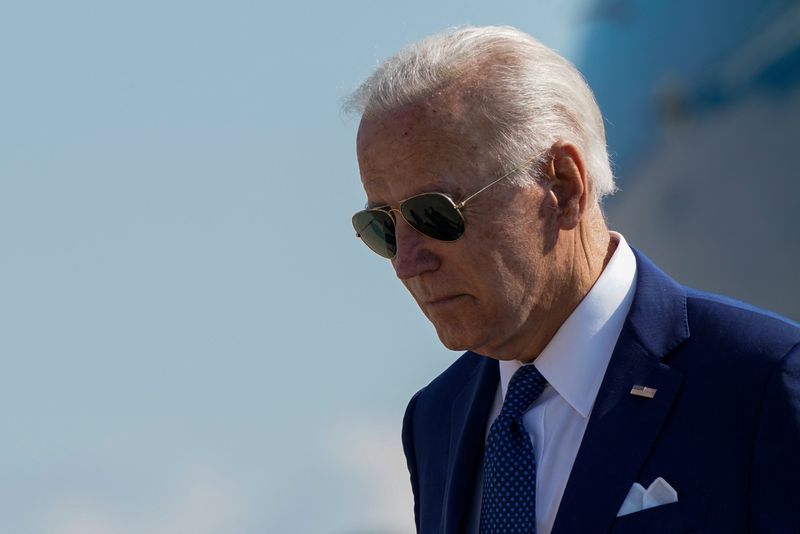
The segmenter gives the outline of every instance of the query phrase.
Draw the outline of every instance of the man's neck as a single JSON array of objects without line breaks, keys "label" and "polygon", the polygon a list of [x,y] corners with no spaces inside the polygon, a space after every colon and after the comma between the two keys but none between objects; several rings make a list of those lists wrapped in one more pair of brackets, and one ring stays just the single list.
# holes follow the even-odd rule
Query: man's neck
[{"label": "man's neck", "polygon": [[589,224],[582,224],[571,233],[563,243],[564,247],[560,253],[564,255],[565,264],[570,265],[569,276],[554,295],[547,310],[537,310],[535,317],[547,317],[547,321],[538,321],[525,329],[527,339],[519,347],[519,352],[511,358],[505,357],[500,359],[517,359],[525,363],[533,362],[545,348],[561,326],[590,291],[615,252],[618,242],[610,236],[604,224],[601,233],[597,227],[591,228]]}]

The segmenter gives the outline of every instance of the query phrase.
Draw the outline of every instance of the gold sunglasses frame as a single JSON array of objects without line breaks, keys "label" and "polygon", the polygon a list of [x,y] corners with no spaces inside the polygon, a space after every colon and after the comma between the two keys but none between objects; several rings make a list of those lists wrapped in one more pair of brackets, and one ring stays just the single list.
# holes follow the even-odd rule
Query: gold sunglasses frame
[{"label": "gold sunglasses frame", "polygon": [[[461,211],[464,206],[472,199],[496,184],[510,177],[525,167],[530,165],[549,151],[549,149],[540,152],[535,155],[477,191],[469,195],[463,200],[457,203],[447,194],[435,191],[416,194],[400,201],[397,208],[393,208],[389,205],[379,206],[358,211],[353,216],[353,218],[360,213],[378,211],[387,213],[393,221],[396,227],[397,221],[392,212],[397,211],[403,219],[409,226],[422,235],[431,239],[448,242],[452,242],[456,241],[462,237],[466,230],[466,219]],[[427,195],[438,195],[445,198],[450,202],[461,218],[464,230],[458,237],[452,240],[441,240],[424,233],[411,224],[402,212],[402,205],[409,200]],[[374,250],[364,242],[367,247],[381,257],[385,257]],[[356,237],[361,238],[360,232],[356,229]],[[396,253],[388,259],[393,259]]]}]

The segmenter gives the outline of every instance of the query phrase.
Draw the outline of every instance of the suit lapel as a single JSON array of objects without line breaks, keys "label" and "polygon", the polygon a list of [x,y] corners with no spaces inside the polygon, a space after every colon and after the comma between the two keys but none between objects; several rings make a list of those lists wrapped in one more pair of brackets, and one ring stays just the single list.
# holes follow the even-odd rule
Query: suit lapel
[{"label": "suit lapel", "polygon": [[[633,303],[612,356],[558,511],[552,534],[579,532],[606,532],[610,527],[620,506],[631,487],[652,445],[665,421],[682,379],[682,374],[660,362],[662,358],[688,337],[685,291],[634,249],[637,260],[637,285]],[[633,385],[642,385],[658,389],[653,399],[630,395]]]},{"label": "suit lapel", "polygon": [[466,527],[465,523],[473,506],[477,480],[478,471],[482,465],[486,425],[499,382],[498,361],[478,355],[481,359],[474,374],[454,399],[451,416],[451,431],[450,450],[447,481],[443,514],[442,532],[448,534],[463,533]]}]

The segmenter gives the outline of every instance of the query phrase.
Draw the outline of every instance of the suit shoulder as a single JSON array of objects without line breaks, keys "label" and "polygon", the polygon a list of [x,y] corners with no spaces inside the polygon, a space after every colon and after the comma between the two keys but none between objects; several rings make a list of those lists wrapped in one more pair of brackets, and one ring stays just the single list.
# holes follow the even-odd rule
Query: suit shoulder
[{"label": "suit shoulder", "polygon": [[728,331],[734,335],[739,334],[755,338],[763,336],[768,336],[774,339],[786,337],[788,339],[800,340],[800,325],[790,319],[775,313],[732,298],[687,288],[687,306],[689,314],[690,326],[700,324],[709,323],[719,328],[728,327],[727,330],[735,327],[737,331]]},{"label": "suit shoulder", "polygon": [[800,325],[787,318],[774,313],[731,298],[695,290],[687,289],[687,315],[692,339],[731,356],[738,355],[757,356],[759,360],[773,360],[781,358],[800,342]]}]

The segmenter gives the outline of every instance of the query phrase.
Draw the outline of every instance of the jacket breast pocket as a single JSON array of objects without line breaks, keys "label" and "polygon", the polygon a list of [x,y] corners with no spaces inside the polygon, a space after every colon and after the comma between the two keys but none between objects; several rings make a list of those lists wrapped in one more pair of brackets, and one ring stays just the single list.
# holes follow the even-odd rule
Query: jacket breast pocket
[{"label": "jacket breast pocket", "polygon": [[629,514],[616,518],[609,532],[611,534],[640,534],[644,532],[651,534],[681,534],[701,531],[706,526],[708,502],[706,498],[691,498],[687,497],[676,502],[647,509]]}]

